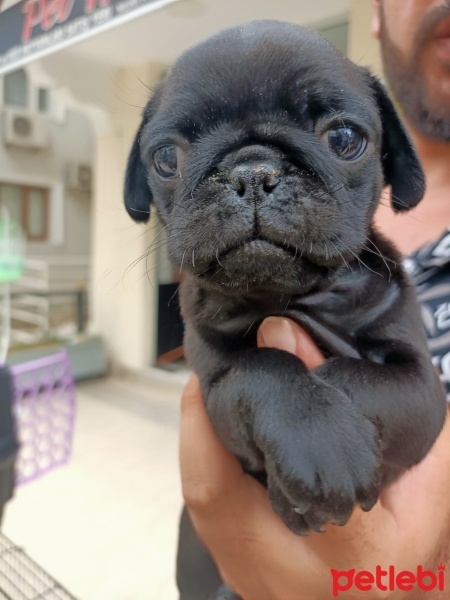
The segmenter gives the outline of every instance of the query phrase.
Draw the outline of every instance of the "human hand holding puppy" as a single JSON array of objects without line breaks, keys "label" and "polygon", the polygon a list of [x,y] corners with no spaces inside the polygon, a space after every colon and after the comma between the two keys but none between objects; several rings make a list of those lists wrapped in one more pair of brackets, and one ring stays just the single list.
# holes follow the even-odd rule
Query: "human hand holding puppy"
[{"label": "human hand holding puppy", "polygon": [[[146,107],[130,153],[124,187],[126,209],[135,220],[147,222],[153,202],[167,233],[167,249],[173,267],[185,274],[180,289],[180,305],[185,324],[184,352],[201,381],[206,408],[219,440],[239,459],[244,470],[267,482],[267,494],[273,509],[268,529],[277,513],[291,533],[302,534],[347,522],[357,506],[368,512],[376,504],[382,489],[427,456],[441,430],[446,414],[445,394],[433,368],[413,287],[402,267],[402,255],[372,225],[383,187],[390,186],[393,212],[410,211],[424,197],[424,175],[412,145],[383,86],[365,69],[353,64],[312,32],[288,23],[258,21],[226,30],[186,52],[175,64]],[[328,360],[307,365],[298,357],[311,355],[294,347],[278,349],[257,347],[257,329],[269,315],[287,317],[309,333]],[[218,579],[200,593],[182,584],[204,580],[204,567],[194,558],[195,537],[187,522],[180,530],[179,587],[183,600],[205,599],[220,585]],[[312,571],[323,574],[309,541]],[[195,437],[202,455],[214,457],[204,446],[200,436]],[[327,537],[327,557],[337,552]],[[393,548],[394,527],[385,537]]]},{"label": "human hand holding puppy", "polygon": [[[291,533],[273,511],[265,489],[252,477],[243,472],[241,465],[221,444],[212,427],[204,407],[197,378],[193,376],[185,391],[182,408],[180,454],[184,497],[196,530],[214,557],[226,582],[246,600],[326,600],[333,597],[333,580],[331,571],[366,570],[374,574],[377,564],[384,569],[394,564],[397,573],[403,570],[416,572],[418,565],[436,572],[438,563],[448,561],[448,536],[450,525],[450,506],[447,499],[450,486],[450,425],[448,421],[428,456],[419,464],[383,490],[379,502],[368,514],[357,507],[345,527],[325,526],[326,536],[312,532],[305,538]],[[295,354],[312,370],[323,362],[323,357],[309,336],[297,324],[282,318],[271,318],[263,322],[258,333],[258,346],[282,349]],[[347,599],[379,597],[380,591],[359,591],[354,587],[341,596]],[[413,592],[396,589],[384,598],[416,598]],[[444,598],[445,592],[434,591],[427,594],[429,600]]]}]

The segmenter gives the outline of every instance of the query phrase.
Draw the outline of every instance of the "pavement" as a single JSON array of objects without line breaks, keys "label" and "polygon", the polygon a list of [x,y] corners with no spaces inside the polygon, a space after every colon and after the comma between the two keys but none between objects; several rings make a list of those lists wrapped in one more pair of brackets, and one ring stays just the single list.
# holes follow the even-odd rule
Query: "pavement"
[{"label": "pavement", "polygon": [[174,573],[178,519],[182,503],[178,466],[178,439],[179,403],[184,377],[165,373],[151,374],[143,379],[109,378],[82,383],[77,386],[77,416],[73,455],[69,464],[17,489],[15,497],[6,507],[2,530],[79,600],[177,600]]}]

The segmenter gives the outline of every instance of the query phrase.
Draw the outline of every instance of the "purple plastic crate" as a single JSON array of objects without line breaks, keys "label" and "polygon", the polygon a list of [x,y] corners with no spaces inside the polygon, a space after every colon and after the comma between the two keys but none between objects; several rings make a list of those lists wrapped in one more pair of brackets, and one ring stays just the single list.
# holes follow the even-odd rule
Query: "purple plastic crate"
[{"label": "purple plastic crate", "polygon": [[14,389],[14,407],[20,448],[17,459],[16,470],[16,483],[20,484],[30,481],[67,462],[71,456],[76,408],[75,399],[75,387],[69,359],[66,351],[62,350],[55,354],[11,367]]}]

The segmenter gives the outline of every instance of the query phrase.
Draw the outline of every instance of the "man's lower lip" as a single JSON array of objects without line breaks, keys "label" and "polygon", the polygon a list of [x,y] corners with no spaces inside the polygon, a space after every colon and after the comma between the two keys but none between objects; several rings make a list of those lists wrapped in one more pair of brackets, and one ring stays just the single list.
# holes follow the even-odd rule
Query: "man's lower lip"
[{"label": "man's lower lip", "polygon": [[438,38],[435,43],[438,56],[440,59],[446,62],[450,62],[450,37],[443,38]]}]

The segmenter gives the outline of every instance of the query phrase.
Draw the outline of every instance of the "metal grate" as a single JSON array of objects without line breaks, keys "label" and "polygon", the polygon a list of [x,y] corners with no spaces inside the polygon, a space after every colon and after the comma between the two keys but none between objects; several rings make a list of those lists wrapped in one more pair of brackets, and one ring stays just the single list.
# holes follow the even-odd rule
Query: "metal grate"
[{"label": "metal grate", "polygon": [[67,462],[71,455],[74,428],[75,410],[75,387],[67,352],[63,350],[50,356],[11,367],[14,390],[14,405],[20,446],[16,469],[16,483],[21,484],[30,481]]},{"label": "metal grate", "polygon": [[24,553],[24,551],[2,534],[0,534],[0,600],[77,600],[38,565]]}]

